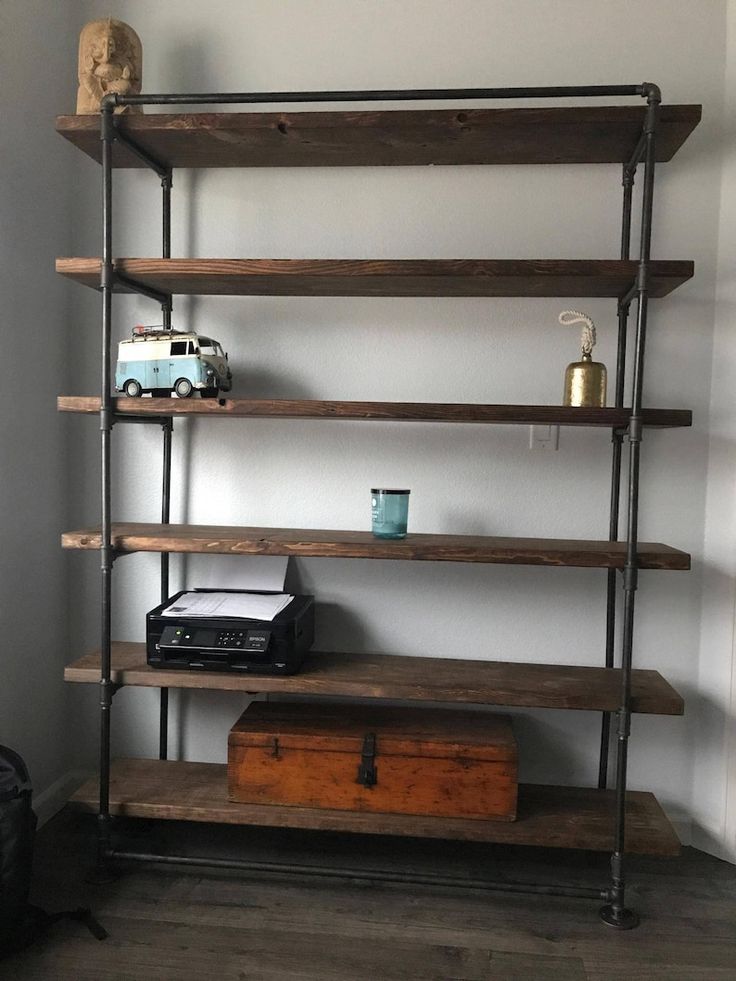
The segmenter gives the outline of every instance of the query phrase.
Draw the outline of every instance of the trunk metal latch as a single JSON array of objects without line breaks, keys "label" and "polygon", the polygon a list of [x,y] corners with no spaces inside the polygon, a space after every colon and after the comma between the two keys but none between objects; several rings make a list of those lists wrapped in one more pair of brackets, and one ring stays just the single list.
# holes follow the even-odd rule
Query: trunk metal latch
[{"label": "trunk metal latch", "polygon": [[375,733],[368,733],[364,738],[361,757],[361,761],[358,768],[357,783],[369,788],[377,784],[377,768],[375,764],[376,748],[376,738]]}]

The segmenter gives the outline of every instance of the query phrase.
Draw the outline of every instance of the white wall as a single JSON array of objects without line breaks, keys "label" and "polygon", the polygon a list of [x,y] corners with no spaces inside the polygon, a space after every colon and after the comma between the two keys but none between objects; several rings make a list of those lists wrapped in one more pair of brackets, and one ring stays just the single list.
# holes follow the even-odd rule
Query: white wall
[{"label": "white wall", "polygon": [[0,741],[17,749],[27,760],[36,789],[44,793],[65,774],[72,760],[72,744],[59,736],[68,732],[67,695],[62,679],[63,666],[68,659],[67,563],[59,547],[59,531],[67,519],[67,429],[55,411],[55,395],[69,385],[68,291],[54,274],[54,256],[70,248],[72,166],[59,151],[59,139],[53,131],[53,116],[68,107],[66,80],[74,81],[76,41],[68,27],[63,6],[48,0],[18,0],[0,6],[0,335],[3,352],[2,409],[0,416],[0,733]]},{"label": "white wall", "polygon": [[705,535],[702,622],[697,696],[695,702],[698,731],[693,803],[695,845],[736,861],[736,751],[734,717],[736,702],[736,661],[734,657],[734,636],[736,601],[736,511],[734,495],[736,476],[736,455],[734,439],[734,419],[736,415],[736,361],[733,335],[736,294],[733,271],[736,266],[736,60],[736,2],[730,0],[728,7],[728,38],[725,83],[726,96],[718,263],[718,281],[715,323]]},{"label": "white wall", "polygon": [[[640,535],[693,552],[693,573],[643,573],[637,603],[636,662],[662,671],[692,704],[698,705],[700,610],[718,223],[726,3],[673,0],[591,2],[356,0],[149,3],[121,0],[114,13],[137,29],[144,47],[144,91],[253,90],[658,82],[668,103],[703,102],[703,122],[672,163],[658,168],[653,256],[695,259],[696,280],[651,307],[646,403],[694,409],[692,431],[648,431],[644,440]],[[602,538],[607,533],[609,440],[601,431],[563,431],[558,454],[532,454],[525,429],[261,421],[214,425],[192,420],[175,426],[174,521],[367,529],[370,486],[396,483],[412,487],[410,526],[415,531]],[[355,257],[617,257],[619,243],[620,167],[556,167],[184,171],[174,176],[174,256]],[[237,395],[362,399],[557,403],[565,364],[576,356],[577,336],[555,325],[560,308],[583,306],[599,324],[599,357],[614,368],[615,303],[601,300],[253,298],[177,298],[174,324],[213,333],[230,351]],[[603,658],[605,571],[306,560],[298,564],[304,588],[317,594],[321,609],[318,648],[598,664]],[[694,755],[701,717],[690,707],[684,719],[636,717],[631,748],[630,786],[654,790],[675,818],[691,815]],[[594,781],[599,718],[588,713],[518,712],[523,778],[542,781]],[[160,435],[147,427],[117,431],[116,513],[125,519],[158,520]],[[152,175],[116,174],[116,254],[156,254],[159,249],[159,189]],[[241,698],[204,693],[175,700],[174,719],[181,724],[178,752],[194,759],[223,759],[226,732],[244,704]],[[145,611],[158,600],[157,557],[137,554],[116,564],[116,637],[143,640]],[[142,755],[155,753],[157,726],[154,693],[125,691],[115,699],[116,749]],[[91,524],[97,514],[96,492],[82,478],[98,472],[95,421],[75,420],[73,522]],[[98,168],[78,155],[74,254],[99,254]],[[71,559],[78,594],[73,639],[81,647],[96,643],[97,559],[80,553]],[[173,584],[203,585],[236,581],[237,559],[175,561]],[[100,304],[94,293],[67,287],[80,337],[95,338]],[[115,302],[115,333],[122,339],[135,322],[157,320],[151,303],[133,298]],[[97,391],[97,362],[93,354],[73,391]],[[104,3],[87,2],[84,19],[109,13]],[[82,695],[92,725],[94,692]]]}]

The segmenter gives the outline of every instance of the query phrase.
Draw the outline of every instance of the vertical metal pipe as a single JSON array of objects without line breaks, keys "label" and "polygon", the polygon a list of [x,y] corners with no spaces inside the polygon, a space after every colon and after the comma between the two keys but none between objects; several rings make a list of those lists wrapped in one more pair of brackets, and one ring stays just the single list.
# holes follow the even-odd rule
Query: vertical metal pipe
[{"label": "vertical metal pipe", "polygon": [[[167,419],[163,424],[163,464],[162,487],[162,506],[161,515],[163,524],[168,524],[170,520],[171,466],[173,419]],[[159,758],[166,759],[168,754],[168,722],[169,692],[168,688],[161,688],[160,695]],[[161,553],[161,598],[162,602],[169,597],[169,553]]]},{"label": "vertical metal pipe", "polygon": [[[171,258],[171,200],[172,174],[169,170],[161,179],[162,195],[162,258]],[[163,305],[163,324],[165,329],[171,329],[172,299],[170,296],[167,303]]]},{"label": "vertical metal pipe", "polygon": [[172,174],[170,170],[161,180],[162,192],[162,258],[170,258],[171,254],[171,200]]},{"label": "vertical metal pipe", "polygon": [[[172,440],[173,425],[171,419],[167,419],[162,423],[163,435],[162,499],[161,519],[163,524],[168,524],[170,520],[171,474]],[[161,553],[161,596],[162,602],[169,597],[169,553]]]},{"label": "vertical metal pipe", "polygon": [[113,691],[111,677],[111,604],[113,555],[111,525],[111,435],[113,422],[111,380],[111,327],[113,276],[112,249],[112,153],[115,136],[112,105],[103,104],[101,112],[102,168],[102,206],[103,240],[101,271],[102,312],[101,403],[100,423],[101,435],[101,666],[100,689],[100,769],[98,829],[98,867],[104,866],[104,856],[109,848],[110,834],[109,790],[110,786],[110,721]]},{"label": "vertical metal pipe", "polygon": [[624,869],[627,769],[631,714],[631,677],[635,599],[638,582],[638,519],[640,448],[642,435],[641,414],[648,303],[648,264],[650,259],[655,160],[655,133],[661,96],[656,86],[649,86],[645,128],[646,140],[639,269],[637,281],[637,319],[631,418],[629,428],[629,463],[627,549],[624,571],[624,610],[622,658],[621,706],[618,714],[616,792],[616,822],[611,868],[612,875],[611,902],[601,910],[601,917],[610,925],[623,929],[634,927],[638,922],[638,915],[625,907],[625,876]]},{"label": "vertical metal pipe", "polygon": [[[167,419],[163,424],[163,465],[161,522],[168,525],[170,519],[171,471],[171,460],[173,425],[173,419]],[[162,193],[162,258],[171,258],[171,198],[172,176],[170,171],[161,179]],[[159,759],[166,759],[168,755],[168,725],[169,691],[167,687],[160,690]],[[162,553],[160,558],[161,568],[161,602],[165,601],[169,595],[169,553]],[[172,300],[170,296],[163,308],[164,329],[172,329]]]},{"label": "vertical metal pipe", "polygon": [[[623,437],[620,431],[612,430],[612,457],[609,526],[609,541],[617,541],[619,531],[621,462]],[[629,304],[618,303],[618,331],[615,406],[622,407],[624,394]],[[606,634],[605,667],[614,668],[616,616],[616,570],[609,568],[607,578]],[[626,260],[630,255],[632,199],[635,169],[624,164],[622,178],[623,193],[622,214],[621,259]],[[611,724],[611,712],[606,712],[602,715],[598,786],[601,790],[607,787]]]}]

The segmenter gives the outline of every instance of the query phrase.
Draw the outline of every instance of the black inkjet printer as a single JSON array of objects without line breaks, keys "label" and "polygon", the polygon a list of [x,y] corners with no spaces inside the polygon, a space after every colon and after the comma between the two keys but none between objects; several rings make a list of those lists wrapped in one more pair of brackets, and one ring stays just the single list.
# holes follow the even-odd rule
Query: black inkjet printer
[{"label": "black inkjet printer", "polygon": [[151,611],[146,616],[146,644],[148,664],[155,668],[236,672],[275,675],[287,675],[297,672],[314,639],[314,596],[295,595],[290,603],[271,620],[257,620],[238,617],[188,617],[184,615],[164,615],[164,611],[173,606],[186,593],[255,593],[259,595],[272,595],[267,592],[234,590],[182,590]]}]

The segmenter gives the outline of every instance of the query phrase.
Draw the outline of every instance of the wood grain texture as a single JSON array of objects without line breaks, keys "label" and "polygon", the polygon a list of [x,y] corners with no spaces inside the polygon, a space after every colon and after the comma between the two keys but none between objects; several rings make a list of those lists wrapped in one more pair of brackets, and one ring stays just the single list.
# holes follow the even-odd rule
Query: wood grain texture
[{"label": "wood grain texture", "polygon": [[[600,667],[423,657],[387,654],[309,653],[298,674],[291,676],[247,676],[234,673],[160,670],[148,666],[144,643],[114,642],[112,648],[112,681],[119,685],[343,697],[551,708],[573,710],[616,711],[620,704],[621,670]],[[632,673],[632,712],[682,716],[684,709],[683,699],[657,671],[636,669]],[[99,651],[81,657],[65,668],[64,677],[67,682],[98,684],[100,677]]]},{"label": "wood grain texture", "polygon": [[[228,733],[228,796],[232,802],[311,807],[375,813],[414,814],[456,818],[514,820],[516,813],[518,773],[516,744],[509,717],[496,714],[430,708],[401,708],[376,705],[252,702]],[[367,733],[373,738],[375,783],[367,787],[357,779]]]},{"label": "wood grain texture", "polygon": [[[158,114],[116,117],[117,127],[157,160],[169,167],[326,166],[355,166],[441,164],[618,163],[630,160],[644,124],[645,106],[586,107],[430,109],[298,112],[245,112]],[[669,161],[701,119],[700,105],[665,105],[660,108],[656,145],[656,160]],[[56,117],[56,131],[98,162],[101,158],[99,118],[69,115]],[[142,167],[141,161],[118,142],[113,151],[113,167]]]},{"label": "wood grain texture", "polygon": [[[279,399],[220,399],[136,398],[119,397],[114,399],[114,410],[117,414],[136,417],[155,416],[201,416],[207,418],[327,419],[361,421],[397,421],[449,423],[528,424],[622,428],[628,425],[631,409],[621,408],[435,403],[346,401]],[[644,426],[655,428],[670,428],[692,425],[692,411],[679,409],[642,409]],[[99,396],[60,396],[57,400],[58,411],[86,414],[100,413],[100,400]]]},{"label": "wood grain texture", "polygon": [[477,760],[467,756],[458,759],[382,756],[376,759],[377,783],[370,787],[361,786],[356,779],[361,755],[328,750],[280,749],[276,757],[271,749],[235,746],[228,753],[228,796],[230,801],[248,804],[323,808],[365,813],[417,815],[475,820],[513,821],[516,815],[517,789],[517,765],[511,762]]},{"label": "wood grain texture", "polygon": [[[635,282],[639,263],[633,260],[513,259],[218,259],[212,258],[188,259],[121,258],[114,260],[114,271],[147,287],[166,293],[185,295],[357,296],[616,297],[624,296]],[[684,260],[660,260],[650,262],[649,296],[663,297],[694,276],[694,263]],[[63,257],[56,260],[56,272],[79,283],[99,290],[101,259]],[[130,288],[119,282],[114,288],[119,292],[130,292]]]},{"label": "wood grain texture", "polygon": [[[112,528],[112,544],[120,552],[152,551],[157,552],[284,555],[336,558],[351,558],[513,564],[597,568],[623,568],[626,554],[626,542],[511,538],[465,535],[409,534],[403,540],[385,540],[374,538],[370,532],[308,529],[281,529],[229,526],[138,523],[113,523]],[[690,555],[664,544],[640,542],[638,548],[639,565],[642,569],[687,570],[690,566]],[[96,550],[102,545],[99,527],[64,532],[61,543],[64,548]]]},{"label": "wood grain texture", "polygon": [[[609,851],[613,847],[615,792],[592,789],[520,784],[517,819],[513,822],[472,820],[396,815],[384,815],[308,808],[237,804],[227,801],[227,769],[226,765],[138,759],[112,762],[110,813],[127,816],[173,820],[347,831],[371,834],[398,835]],[[677,855],[680,847],[678,838],[652,793],[630,791],[627,795],[626,851],[639,854]],[[88,811],[96,811],[100,797],[97,778],[90,780],[74,794],[71,802]]]},{"label": "wood grain texture", "polygon": [[356,705],[352,703],[325,704],[307,701],[303,702],[252,702],[229,731],[229,745],[273,749],[274,738],[278,739],[280,749],[303,749],[361,755],[366,732],[374,732],[380,745],[378,751],[382,757],[390,756],[451,759],[465,755],[484,761],[516,761],[517,751],[509,717],[501,714],[421,707],[397,707],[372,704]]},{"label": "wood grain texture", "polygon": [[[105,916],[112,941],[97,946],[104,948],[104,958],[79,936],[67,941],[61,949],[45,950],[29,969],[13,974],[17,981],[379,981],[435,981],[454,978],[463,981],[519,981],[520,975],[506,973],[507,959],[500,962],[503,974],[489,973],[491,955],[488,950],[429,944],[418,941],[385,940],[379,944],[363,944],[357,936],[348,942],[338,937],[314,936],[307,931],[239,928],[173,923],[165,916],[153,914],[147,922],[138,917]],[[561,974],[552,958],[534,958],[534,981],[588,981],[583,973]],[[564,958],[564,966],[583,964],[579,959]]]},{"label": "wood grain texture", "polygon": [[[381,943],[362,943],[360,938],[331,937],[293,929],[230,927],[222,925],[172,922],[164,911],[167,902],[163,900],[147,917],[118,915],[108,912],[102,917],[111,939],[105,944],[93,943],[74,927],[60,941],[56,930],[52,938],[8,964],[6,977],[19,981],[447,981],[518,981],[519,975],[507,973],[507,958],[501,961],[502,974],[488,973],[492,954],[487,950],[384,938]],[[534,981],[587,981],[584,974],[570,973],[569,966],[583,962],[564,957],[565,975],[554,969],[555,959],[539,957],[521,962],[535,965]],[[252,899],[238,906],[253,907],[258,902]],[[263,883],[258,883],[254,892],[259,893]],[[315,900],[305,897],[306,907]],[[24,964],[20,969],[13,969],[16,962]]]}]

